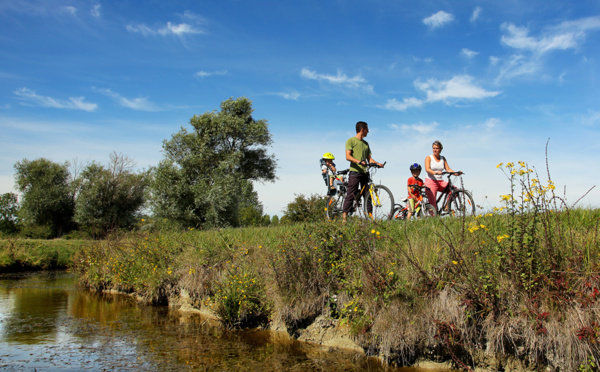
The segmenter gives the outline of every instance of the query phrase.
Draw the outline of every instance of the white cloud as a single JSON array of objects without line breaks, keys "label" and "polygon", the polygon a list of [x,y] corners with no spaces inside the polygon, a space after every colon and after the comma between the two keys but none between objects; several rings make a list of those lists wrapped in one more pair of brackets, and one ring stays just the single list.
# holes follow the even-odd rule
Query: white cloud
[{"label": "white cloud", "polygon": [[404,98],[402,101],[398,101],[395,99],[389,99],[385,105],[381,105],[378,107],[382,108],[395,111],[403,111],[411,107],[419,107],[423,105],[425,101],[412,97],[408,98]]},{"label": "white cloud", "polygon": [[378,107],[390,110],[403,111],[411,107],[419,107],[426,103],[432,103],[441,101],[449,105],[460,101],[477,100],[497,96],[501,91],[488,91],[478,86],[473,83],[473,77],[468,75],[457,75],[446,81],[439,81],[435,79],[429,79],[426,81],[415,80],[414,85],[415,87],[426,94],[426,99],[424,100],[413,97],[405,98],[400,102],[395,99],[388,100],[386,104]]},{"label": "white cloud", "polygon": [[463,48],[461,51],[461,55],[462,55],[467,58],[470,59],[478,55],[480,53],[467,48]]},{"label": "white cloud", "polygon": [[528,27],[520,27],[511,23],[505,23],[501,25],[502,36],[501,43],[510,48],[514,49],[516,53],[505,58],[500,65],[499,75],[495,81],[526,75],[533,75],[542,71],[545,55],[553,52],[579,49],[588,36],[589,32],[600,30],[600,15],[571,21],[565,21],[557,25],[545,28],[536,35],[532,34]]},{"label": "white cloud", "polygon": [[299,99],[301,95],[299,92],[295,91],[290,91],[292,92],[285,92],[275,93],[278,95],[288,100],[298,100],[298,97]]},{"label": "white cloud", "polygon": [[430,79],[424,82],[418,80],[414,83],[416,88],[426,93],[427,97],[427,102],[433,102],[442,101],[448,104],[458,101],[467,100],[477,100],[490,97],[493,97],[501,93],[498,91],[488,91],[478,86],[473,83],[473,77],[468,75],[457,75],[446,81],[438,81],[435,79]]},{"label": "white cloud", "polygon": [[595,111],[589,110],[587,114],[588,115],[583,116],[581,121],[583,125],[588,126],[600,126],[600,113],[599,111]]},{"label": "white cloud", "polygon": [[503,80],[509,80],[518,76],[533,75],[542,69],[542,63],[539,58],[533,58],[519,54],[511,56],[501,64],[499,74],[495,82],[499,82]]},{"label": "white cloud", "polygon": [[432,29],[438,28],[454,20],[454,16],[452,14],[442,11],[440,11],[428,17],[423,19],[424,24]]},{"label": "white cloud", "polygon": [[201,78],[219,75],[226,75],[228,72],[226,70],[214,71],[210,72],[201,70],[196,73],[195,74],[196,77],[200,77]]},{"label": "white cloud", "polygon": [[500,60],[501,59],[495,56],[490,56],[489,59],[491,65],[493,66],[497,65]]},{"label": "white cloud", "polygon": [[77,13],[77,8],[72,6],[64,6],[63,8],[62,6],[62,11],[68,14],[75,16]]},{"label": "white cloud", "polygon": [[30,104],[46,107],[65,109],[71,109],[82,110],[90,112],[96,110],[98,104],[84,102],[85,97],[71,97],[67,100],[59,100],[51,97],[38,95],[35,91],[24,87],[16,90],[14,93],[19,99]]},{"label": "white cloud", "polygon": [[162,36],[173,35],[180,37],[189,34],[204,34],[205,32],[197,28],[192,25],[185,23],[176,24],[169,22],[164,26],[152,28],[144,24],[128,25],[127,24],[126,28],[129,32],[136,33],[140,33],[145,36],[162,35]]},{"label": "white cloud", "polygon": [[100,17],[101,15],[100,11],[101,7],[101,5],[99,4],[94,4],[91,10],[91,15],[94,17]]},{"label": "white cloud", "polygon": [[500,119],[496,118],[490,118],[486,120],[484,124],[485,128],[490,129],[496,128],[500,123],[501,122]]},{"label": "white cloud", "polygon": [[394,124],[389,124],[390,128],[397,130],[400,130],[406,134],[414,134],[425,135],[434,132],[439,125],[436,121],[428,124],[421,122],[413,124],[404,124],[400,125]]},{"label": "white cloud", "polygon": [[530,51],[539,55],[555,50],[564,50],[577,48],[582,41],[586,38],[588,32],[600,29],[600,16],[596,16],[572,21],[566,21],[556,26],[548,28],[542,32],[541,36],[530,36],[528,27],[519,27],[511,23],[505,23],[500,27],[504,34],[501,38],[501,42],[506,45],[516,49]]},{"label": "white cloud", "polygon": [[473,11],[473,12],[470,18],[470,22],[473,23],[478,20],[483,10],[480,6],[477,6]]},{"label": "white cloud", "polygon": [[120,105],[124,107],[132,109],[138,111],[148,111],[152,112],[165,110],[154,103],[150,102],[147,97],[141,97],[132,99],[124,97],[119,94],[108,89],[94,89],[99,93],[112,98]]},{"label": "white cloud", "polygon": [[373,86],[367,83],[365,79],[361,76],[357,75],[353,77],[350,77],[339,70],[336,75],[321,74],[310,70],[306,68],[302,68],[300,75],[304,78],[321,82],[325,82],[336,86],[340,86],[357,90],[363,90],[369,93],[373,93]]},{"label": "white cloud", "polygon": [[186,34],[201,34],[205,32],[198,29],[188,24],[183,23],[179,24],[172,24],[171,22],[167,22],[167,25],[159,29],[158,28],[158,33],[162,35],[166,35],[173,34],[179,36]]}]

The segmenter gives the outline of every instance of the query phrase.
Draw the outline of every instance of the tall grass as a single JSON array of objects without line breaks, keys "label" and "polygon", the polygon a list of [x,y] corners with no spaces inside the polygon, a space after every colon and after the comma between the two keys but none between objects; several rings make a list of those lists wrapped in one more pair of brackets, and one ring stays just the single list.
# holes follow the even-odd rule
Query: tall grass
[{"label": "tall grass", "polygon": [[512,191],[502,197],[503,207],[475,217],[431,219],[407,223],[390,222],[374,224],[354,219],[345,224],[328,222],[258,228],[135,234],[119,240],[108,240],[80,252],[75,262],[84,284],[94,289],[117,289],[135,293],[152,302],[164,303],[174,296],[185,294],[195,307],[212,310],[227,327],[246,327],[283,323],[291,335],[298,335],[320,316],[348,330],[367,353],[380,356],[393,365],[410,365],[421,359],[451,360],[456,367],[468,370],[484,366],[499,370],[518,360],[528,368],[548,367],[558,370],[595,370],[600,353],[600,281],[599,210],[566,208],[566,202],[555,194],[551,181],[542,185],[524,163],[500,165],[505,171]]},{"label": "tall grass", "polygon": [[27,239],[6,238],[0,240],[0,273],[41,270],[48,270],[65,269],[72,266],[72,256],[84,246],[91,243],[86,240],[69,240],[59,239],[49,240]]}]

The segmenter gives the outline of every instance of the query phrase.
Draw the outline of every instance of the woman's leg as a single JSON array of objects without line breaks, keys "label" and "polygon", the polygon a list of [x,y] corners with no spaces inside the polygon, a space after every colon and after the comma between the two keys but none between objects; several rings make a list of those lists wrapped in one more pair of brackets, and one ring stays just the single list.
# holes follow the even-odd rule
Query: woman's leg
[{"label": "woman's leg", "polygon": [[437,181],[435,181],[429,178],[425,178],[424,184],[427,187],[426,192],[429,203],[429,204],[433,205],[436,210],[437,210],[436,200],[438,188],[438,184]]}]

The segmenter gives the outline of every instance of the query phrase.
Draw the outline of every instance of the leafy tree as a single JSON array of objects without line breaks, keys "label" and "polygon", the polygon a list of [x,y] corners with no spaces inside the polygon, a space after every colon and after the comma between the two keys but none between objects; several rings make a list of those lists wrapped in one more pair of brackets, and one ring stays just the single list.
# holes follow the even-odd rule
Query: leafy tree
[{"label": "leafy tree", "polygon": [[248,181],[244,181],[245,185],[243,185],[241,195],[239,202],[239,226],[266,226],[263,214],[263,207],[258,198],[258,194],[253,189],[252,183]]},{"label": "leafy tree", "polygon": [[6,193],[1,195],[0,196],[0,233],[11,234],[17,232],[18,228],[18,215],[19,211],[18,198],[16,194],[12,193]]},{"label": "leafy tree", "polygon": [[289,203],[284,211],[284,213],[281,222],[312,222],[323,221],[325,217],[325,213],[326,197],[316,194],[314,194],[309,197],[302,195],[297,195],[293,202]]},{"label": "leafy tree", "polygon": [[22,194],[21,215],[25,224],[32,225],[47,226],[51,228],[54,236],[60,236],[73,226],[74,206],[75,206],[73,193],[70,184],[70,174],[68,170],[69,163],[59,164],[44,158],[40,158],[32,161],[25,159],[16,163],[14,167],[16,171],[15,177],[17,188]]},{"label": "leafy tree", "polygon": [[240,213],[244,192],[253,181],[274,181],[276,162],[273,155],[267,154],[267,147],[271,145],[272,141],[266,120],[255,120],[252,116],[252,103],[246,97],[235,99],[231,98],[222,102],[220,112],[209,112],[190,118],[191,132],[184,128],[163,142],[164,158],[157,167],[153,169],[153,179],[151,187],[151,202],[155,216],[176,221],[184,226],[240,226]]},{"label": "leafy tree", "polygon": [[271,219],[271,224],[274,225],[278,225],[280,223],[280,219],[279,219],[278,215],[273,215]]},{"label": "leafy tree", "polygon": [[121,154],[111,153],[108,166],[104,166],[95,162],[88,164],[83,170],[77,180],[78,194],[76,200],[76,213],[75,218],[78,223],[96,235],[103,235],[109,230],[115,228],[131,228],[137,221],[139,213],[145,202],[145,192],[148,182],[146,173],[137,173],[133,171],[134,164],[131,159]]}]

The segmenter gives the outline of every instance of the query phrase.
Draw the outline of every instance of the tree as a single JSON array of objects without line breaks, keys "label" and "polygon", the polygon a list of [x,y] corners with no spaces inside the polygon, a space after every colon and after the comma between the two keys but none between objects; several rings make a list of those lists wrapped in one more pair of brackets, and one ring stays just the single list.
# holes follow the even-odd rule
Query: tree
[{"label": "tree", "polygon": [[327,198],[317,194],[314,194],[309,197],[302,195],[297,195],[293,202],[289,203],[284,211],[281,222],[314,222],[323,221],[325,218],[325,212],[326,200]]},{"label": "tree", "polygon": [[18,198],[16,194],[12,193],[7,193],[0,195],[0,233],[11,234],[17,232],[18,216],[19,211]]},{"label": "tree", "polygon": [[164,159],[152,171],[151,197],[152,209],[157,217],[171,219],[185,226],[238,226],[240,222],[240,208],[241,196],[249,183],[257,181],[274,181],[276,163],[274,156],[267,154],[267,147],[271,145],[272,141],[266,120],[255,120],[252,116],[252,102],[243,96],[235,100],[231,98],[222,102],[220,112],[209,112],[190,118],[191,132],[182,127],[180,131],[172,135],[172,139],[163,141]]},{"label": "tree", "polygon": [[148,182],[146,173],[137,173],[133,171],[134,164],[133,160],[122,154],[113,153],[110,156],[110,160],[107,168],[95,162],[86,165],[76,183],[79,190],[76,200],[76,212],[75,219],[81,226],[91,229],[94,234],[101,235],[114,228],[131,228],[137,220],[139,213],[145,202],[145,192]]},{"label": "tree", "polygon": [[254,189],[252,183],[248,181],[244,181],[244,185],[242,185],[242,191],[240,195],[238,207],[239,211],[239,226],[267,226],[270,222],[270,218],[266,223],[263,213],[263,205],[259,200],[258,195]]},{"label": "tree", "polygon": [[17,188],[22,194],[21,214],[25,224],[32,225],[47,226],[51,228],[54,236],[60,236],[72,227],[74,212],[74,198],[70,183],[70,174],[68,170],[69,163],[59,164],[44,158],[40,158],[32,161],[25,159],[16,163],[14,167],[16,171],[15,177]]}]

